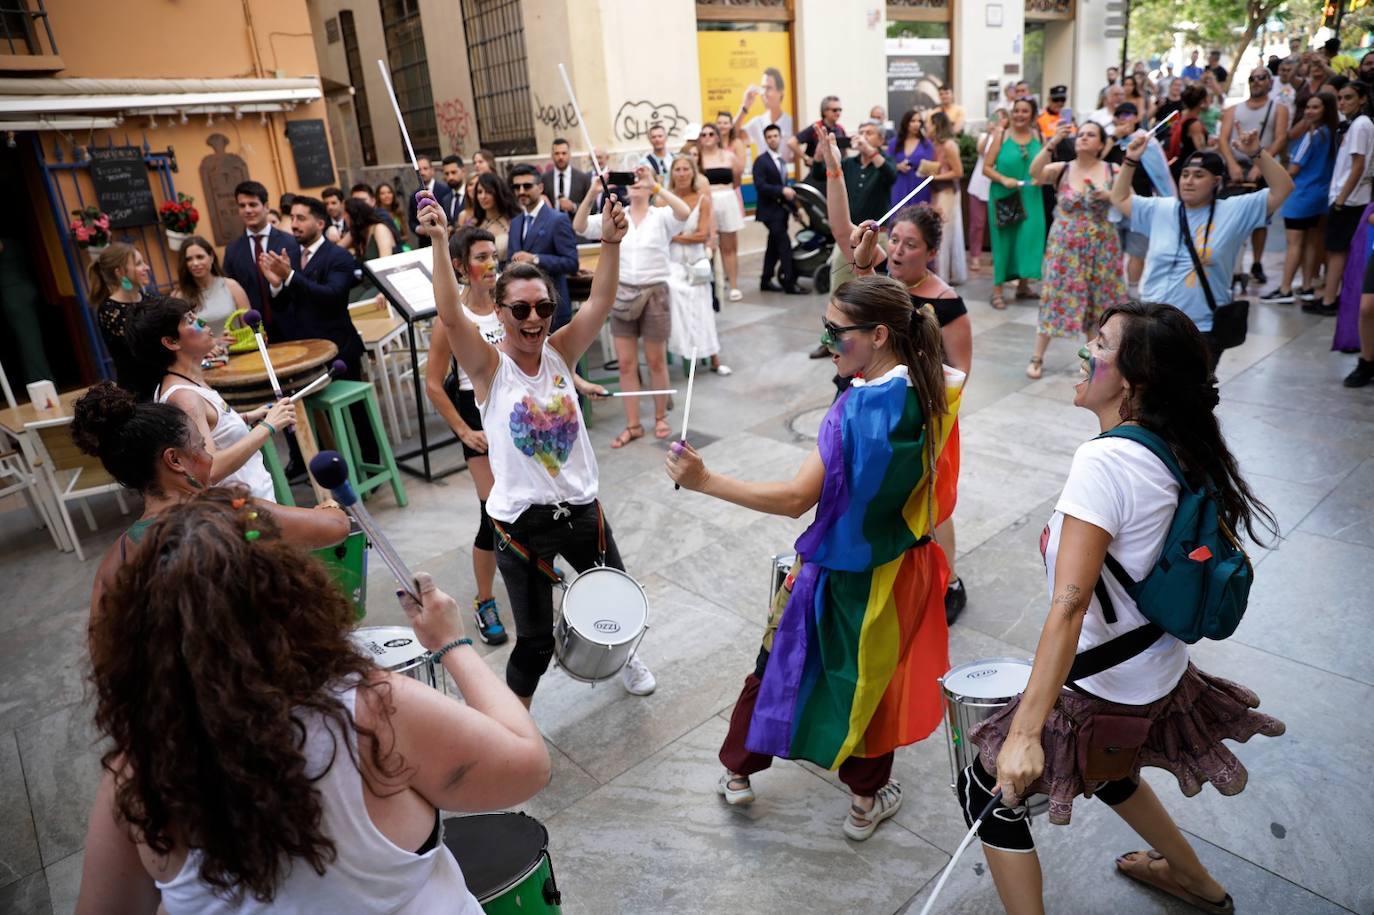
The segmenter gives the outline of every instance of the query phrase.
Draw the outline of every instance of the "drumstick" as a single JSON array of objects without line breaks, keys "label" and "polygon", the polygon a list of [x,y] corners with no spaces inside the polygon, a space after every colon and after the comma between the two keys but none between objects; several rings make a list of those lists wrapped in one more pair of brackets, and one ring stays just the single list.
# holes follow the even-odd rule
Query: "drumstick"
[{"label": "drumstick", "polygon": [[880,219],[874,223],[874,228],[881,227],[884,223],[901,209],[918,193],[922,190],[933,180],[934,176],[932,175],[927,177],[919,185],[909,192]]},{"label": "drumstick", "polygon": [[382,59],[378,59],[377,64],[380,71],[411,162],[421,186],[415,195],[417,210],[427,205],[426,200],[430,203],[437,203],[431,193],[424,187],[425,181],[419,174],[418,161],[409,136],[390,77],[389,69]]},{"label": "drumstick", "polygon": [[957,848],[950,861],[946,867],[922,910],[920,915],[929,915],[933,905],[952,872],[953,868],[966,848],[971,842],[984,820],[993,810],[1002,798],[1002,792],[999,788],[976,819],[966,835]]},{"label": "drumstick", "polygon": [[661,389],[657,390],[646,390],[627,392],[613,392],[610,396],[617,397],[627,397],[669,395],[677,393],[678,389]]},{"label": "drumstick", "polygon": [[[694,382],[697,360],[697,350],[695,346],[692,352],[689,373],[688,388],[684,411],[684,420],[681,432],[680,441],[684,446],[686,444],[694,386]],[[674,490],[680,490],[680,484],[675,483]]]},{"label": "drumstick", "polygon": [[347,370],[347,364],[342,359],[335,359],[326,371],[303,388],[290,396],[290,400],[294,403],[299,401],[324,386]]},{"label": "drumstick", "polygon": [[272,363],[268,353],[265,339],[260,332],[255,332],[256,343],[265,367],[276,400],[282,399],[282,391]]},{"label": "drumstick", "polygon": [[[1154,135],[1171,120],[1179,114],[1179,110],[1175,110],[1165,117],[1153,127],[1148,129],[1148,133]],[[1133,135],[1128,135],[1117,142],[1118,147],[1123,148],[1127,147]]]},{"label": "drumstick", "polygon": [[585,142],[592,172],[598,175],[602,180],[603,191],[609,191],[606,175],[601,171],[595,157],[595,153],[585,121],[583,117],[564,64],[559,62],[558,69],[571,103]]},{"label": "drumstick", "polygon": [[419,604],[419,589],[411,572],[359,499],[348,478],[348,468],[338,451],[323,451],[309,461],[310,474],[317,484],[327,487],[334,498],[358,523],[389,570],[406,593]]}]

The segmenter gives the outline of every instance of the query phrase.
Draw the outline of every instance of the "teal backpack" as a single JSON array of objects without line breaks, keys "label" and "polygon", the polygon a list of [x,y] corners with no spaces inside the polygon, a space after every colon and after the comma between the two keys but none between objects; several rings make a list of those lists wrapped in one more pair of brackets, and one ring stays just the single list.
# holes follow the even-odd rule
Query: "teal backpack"
[{"label": "teal backpack", "polygon": [[1191,488],[1168,444],[1156,434],[1140,426],[1121,425],[1097,436],[1129,439],[1149,449],[1169,470],[1180,485],[1179,502],[1158,560],[1142,581],[1134,581],[1108,552],[1095,592],[1107,623],[1116,623],[1116,614],[1103,579],[1109,573],[1132,598],[1149,623],[1077,655],[1068,680],[1090,677],[1146,650],[1166,632],[1191,645],[1204,637],[1217,640],[1229,637],[1238,626],[1246,608],[1253,575],[1251,563],[1232,532],[1227,529],[1220,516],[1211,482],[1198,489]]}]

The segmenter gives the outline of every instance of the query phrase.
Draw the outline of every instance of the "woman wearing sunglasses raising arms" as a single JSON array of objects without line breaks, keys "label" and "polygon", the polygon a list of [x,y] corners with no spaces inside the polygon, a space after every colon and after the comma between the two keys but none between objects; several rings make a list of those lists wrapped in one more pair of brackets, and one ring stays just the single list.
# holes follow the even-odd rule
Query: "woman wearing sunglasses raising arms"
[{"label": "woman wearing sunglasses raising arms", "polygon": [[[507,684],[527,707],[553,655],[552,559],[559,553],[579,572],[596,564],[625,569],[599,503],[597,462],[575,394],[573,367],[596,338],[614,302],[620,267],[620,243],[627,230],[627,216],[619,201],[610,200],[600,221],[601,254],[588,299],[570,322],[550,335],[557,297],[550,277],[535,264],[512,263],[496,282],[492,295],[505,337],[493,345],[461,307],[458,282],[448,258],[447,220],[442,208],[432,203],[419,210],[419,231],[434,240],[433,280],[437,310],[454,357],[471,382],[487,437],[487,453],[494,482],[485,506],[496,533],[496,562],[506,586],[517,637],[506,668]],[[654,677],[637,657],[633,655],[621,675],[628,692],[645,696],[654,690]]]}]

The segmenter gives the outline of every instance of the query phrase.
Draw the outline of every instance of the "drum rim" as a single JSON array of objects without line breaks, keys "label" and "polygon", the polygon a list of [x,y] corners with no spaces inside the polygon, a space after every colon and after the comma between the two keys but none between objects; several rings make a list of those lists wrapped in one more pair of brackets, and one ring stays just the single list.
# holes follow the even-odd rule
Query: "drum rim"
[{"label": "drum rim", "polygon": [[551,867],[551,859],[546,845],[541,850],[539,855],[531,864],[528,869],[512,879],[507,883],[481,896],[474,895],[480,904],[496,900],[516,889],[536,873],[547,863]]},{"label": "drum rim", "polygon": [[[583,637],[588,644],[609,649],[619,648],[634,641],[650,626],[650,603],[643,587],[635,578],[624,571],[607,566],[595,566],[580,573],[568,583],[561,598],[555,632],[560,632],[570,630]],[[576,583],[588,575],[600,571],[616,573],[634,585],[643,602],[644,610],[643,622],[640,629],[634,631],[626,638],[617,642],[600,642],[586,638],[567,621],[566,608],[568,597]],[[587,682],[603,682],[601,681],[583,681]]]},{"label": "drum rim", "polygon": [[393,673],[403,673],[430,661],[431,652],[423,646],[418,636],[411,627],[399,625],[373,625],[369,626],[354,626],[349,633],[349,640],[362,654],[365,649],[354,640],[357,633],[367,631],[394,630],[407,633],[414,639],[415,646],[419,649],[419,653],[409,660],[404,666],[388,667],[379,663],[378,657],[368,652],[363,655],[376,665],[379,669]]},{"label": "drum rim", "polygon": [[[548,850],[549,840],[548,830],[541,820],[522,811],[507,811],[498,813],[456,815],[443,820],[443,825],[447,828],[448,821],[476,819],[489,820],[498,820],[510,817],[518,817],[529,821],[539,828],[541,836],[539,852],[525,870],[505,883],[481,896],[474,895],[480,904],[496,899],[523,883],[529,876],[537,871],[544,862],[548,862],[552,873],[551,857]],[[440,845],[446,845],[441,839]],[[459,865],[461,870],[462,864],[460,860]]]},{"label": "drum rim", "polygon": [[967,704],[996,702],[1004,704],[1024,692],[1025,686],[1010,696],[1000,697],[972,696],[956,692],[948,685],[947,681],[950,676],[974,665],[998,662],[1007,663],[1025,664],[1028,668],[1033,668],[1033,659],[1020,658],[1007,656],[999,656],[975,659],[953,667],[938,679],[944,696]]}]

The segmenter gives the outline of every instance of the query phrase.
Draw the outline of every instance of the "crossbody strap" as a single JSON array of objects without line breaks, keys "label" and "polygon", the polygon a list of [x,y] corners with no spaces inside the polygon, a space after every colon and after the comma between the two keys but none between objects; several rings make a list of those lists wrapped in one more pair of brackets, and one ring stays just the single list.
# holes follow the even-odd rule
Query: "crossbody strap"
[{"label": "crossbody strap", "polygon": [[1119,636],[1077,654],[1065,681],[1067,686],[1078,680],[1089,678],[1131,659],[1149,649],[1165,634],[1164,630],[1154,623],[1147,623]]},{"label": "crossbody strap", "polygon": [[[1178,206],[1179,229],[1180,235],[1191,257],[1195,270],[1196,275],[1204,293],[1209,310],[1215,312],[1218,306],[1213,292],[1210,288],[1210,283],[1193,241],[1184,206],[1181,199]],[[1216,203],[1214,199],[1209,210],[1207,229],[1205,239],[1209,238]]]}]

